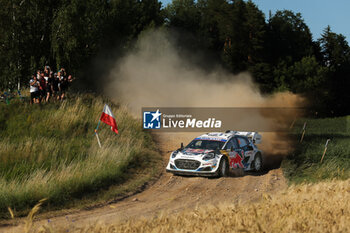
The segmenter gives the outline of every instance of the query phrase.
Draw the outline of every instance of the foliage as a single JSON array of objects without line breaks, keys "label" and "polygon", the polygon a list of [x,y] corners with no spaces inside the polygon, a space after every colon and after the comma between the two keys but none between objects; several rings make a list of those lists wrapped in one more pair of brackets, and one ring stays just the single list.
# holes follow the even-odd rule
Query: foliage
[{"label": "foliage", "polygon": [[163,22],[161,11],[161,4],[156,0],[139,1],[135,0],[86,0],[76,0],[72,1],[64,0],[14,0],[10,1],[0,0],[0,31],[1,35],[0,40],[0,90],[7,88],[14,89],[17,83],[27,86],[30,75],[45,65],[51,65],[54,70],[64,67],[71,73],[75,75],[79,74],[83,76],[89,73],[85,70],[101,50],[113,48],[128,49],[128,43],[134,39],[143,30],[151,25],[160,26]]},{"label": "foliage", "polygon": [[186,54],[206,54],[202,57],[209,57],[203,66],[208,68],[208,60],[215,62],[233,73],[250,70],[264,94],[284,90],[309,96],[314,109],[327,116],[331,111],[337,115],[349,115],[350,95],[348,89],[350,85],[350,48],[344,36],[333,32],[328,25],[320,39],[314,40],[310,31],[301,14],[286,10],[281,10],[266,17],[263,13],[252,1],[237,0],[233,1],[219,0],[175,0],[163,9],[159,0],[85,0],[57,0],[14,0],[10,1],[0,0],[1,7],[0,14],[0,90],[15,89],[17,82],[27,86],[30,74],[45,65],[51,65],[55,68],[66,67],[69,73],[80,76],[80,88],[96,91],[100,79],[96,78],[92,80],[91,76],[105,77],[110,69],[109,64],[111,60],[115,61],[129,50],[140,33],[150,28],[165,27],[172,31],[178,31],[178,49],[186,50]]}]

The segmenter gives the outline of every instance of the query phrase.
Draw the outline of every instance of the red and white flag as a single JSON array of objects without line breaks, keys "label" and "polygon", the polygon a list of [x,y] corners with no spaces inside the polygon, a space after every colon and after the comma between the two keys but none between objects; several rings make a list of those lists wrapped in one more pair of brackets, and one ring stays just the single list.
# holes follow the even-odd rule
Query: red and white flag
[{"label": "red and white flag", "polygon": [[111,130],[118,134],[118,130],[115,118],[111,110],[107,104],[104,107],[103,112],[100,118],[100,122],[101,121],[111,126]]}]

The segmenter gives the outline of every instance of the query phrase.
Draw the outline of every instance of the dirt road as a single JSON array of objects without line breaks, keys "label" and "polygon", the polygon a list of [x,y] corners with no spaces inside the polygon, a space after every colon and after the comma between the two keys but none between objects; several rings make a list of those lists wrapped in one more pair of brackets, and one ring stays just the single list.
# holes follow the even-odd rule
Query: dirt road
[{"label": "dirt road", "polygon": [[[64,216],[38,221],[35,223],[35,227],[46,225],[58,226],[67,230],[77,227],[82,227],[89,224],[94,224],[98,222],[109,223],[114,223],[129,218],[152,217],[162,213],[166,214],[170,214],[178,212],[188,208],[194,208],[197,206],[215,204],[225,202],[229,203],[248,202],[260,199],[263,193],[275,193],[287,187],[286,182],[280,169],[273,169],[263,174],[258,174],[250,173],[243,176],[233,176],[216,179],[212,178],[190,177],[173,176],[172,174],[164,173],[156,183],[141,193],[135,195],[113,204],[91,210],[86,210]],[[178,148],[181,142],[188,143],[193,138],[193,134],[180,135],[172,134],[167,134],[158,139],[160,149],[164,157],[164,163],[167,162],[169,154],[167,151]],[[13,228],[1,228],[0,232],[22,232],[24,225],[20,225]],[[278,166],[280,161],[279,157],[269,158],[270,167]]]}]

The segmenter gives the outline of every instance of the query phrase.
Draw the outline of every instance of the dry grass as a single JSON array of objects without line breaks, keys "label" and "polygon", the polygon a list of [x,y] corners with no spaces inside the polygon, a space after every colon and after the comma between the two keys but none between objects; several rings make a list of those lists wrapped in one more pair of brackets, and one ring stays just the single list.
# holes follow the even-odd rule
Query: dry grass
[{"label": "dry grass", "polygon": [[52,229],[49,224],[46,226],[41,226],[36,232],[104,232],[270,232],[350,232],[350,189],[350,180],[344,181],[330,181],[317,184],[300,185],[291,187],[287,190],[275,196],[262,195],[261,201],[254,203],[233,205],[231,204],[222,204],[216,207],[212,206],[204,207],[174,215],[164,213],[151,219],[143,219],[129,220],[125,222],[117,222],[112,225],[96,224],[80,228],[69,227],[68,229],[63,226],[59,229]]}]

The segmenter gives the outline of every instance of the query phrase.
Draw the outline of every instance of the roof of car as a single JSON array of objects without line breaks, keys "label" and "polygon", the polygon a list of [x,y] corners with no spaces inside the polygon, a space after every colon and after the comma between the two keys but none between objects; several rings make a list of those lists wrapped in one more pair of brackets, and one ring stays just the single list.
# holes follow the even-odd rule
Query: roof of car
[{"label": "roof of car", "polygon": [[197,140],[210,140],[226,142],[230,137],[235,136],[231,133],[215,132],[211,132],[213,133],[207,133],[200,136],[194,139]]}]

